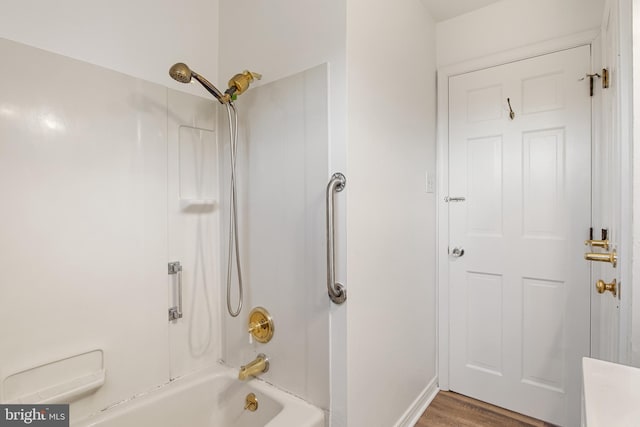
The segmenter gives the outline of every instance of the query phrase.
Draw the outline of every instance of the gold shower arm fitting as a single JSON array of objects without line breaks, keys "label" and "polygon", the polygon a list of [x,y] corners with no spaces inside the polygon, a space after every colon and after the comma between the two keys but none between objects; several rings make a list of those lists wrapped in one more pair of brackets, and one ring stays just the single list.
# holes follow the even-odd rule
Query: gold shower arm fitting
[{"label": "gold shower arm fitting", "polygon": [[241,73],[235,75],[229,80],[228,84],[229,90],[233,91],[233,96],[239,95],[245,92],[249,87],[251,83],[255,80],[260,80],[263,76],[260,74],[246,70]]}]

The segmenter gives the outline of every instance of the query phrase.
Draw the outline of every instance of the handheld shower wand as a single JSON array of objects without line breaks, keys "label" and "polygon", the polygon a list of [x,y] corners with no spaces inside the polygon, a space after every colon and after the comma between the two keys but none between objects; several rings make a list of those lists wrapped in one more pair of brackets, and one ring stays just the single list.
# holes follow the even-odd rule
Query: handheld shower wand
[{"label": "handheld shower wand", "polygon": [[[224,94],[206,79],[192,70],[185,63],[176,63],[169,69],[169,75],[175,80],[182,83],[190,83],[192,78],[196,80],[222,104],[226,106],[228,115],[231,159],[230,219],[229,228],[227,278],[227,308],[230,315],[234,318],[240,314],[243,304],[243,285],[240,261],[240,255],[238,231],[236,176],[238,121],[237,111],[233,103],[237,96],[246,91],[254,79],[262,79],[260,74],[247,71],[237,74],[232,77]],[[234,311],[231,306],[231,283],[233,258],[231,254],[235,254],[239,299],[237,307]]]},{"label": "handheld shower wand", "polygon": [[192,70],[184,63],[176,63],[169,69],[169,75],[175,80],[181,83],[191,83],[192,78],[195,79],[210,93],[222,104],[226,104],[230,101],[230,97],[220,92],[215,86],[202,76]]},{"label": "handheld shower wand", "polygon": [[228,83],[228,88],[224,94],[205,78],[191,69],[185,63],[176,63],[169,69],[169,75],[175,80],[182,83],[190,83],[192,78],[196,80],[211,94],[222,104],[227,104],[236,99],[236,97],[246,91],[254,80],[260,80],[263,75],[246,70],[241,73],[237,74],[230,79]]}]

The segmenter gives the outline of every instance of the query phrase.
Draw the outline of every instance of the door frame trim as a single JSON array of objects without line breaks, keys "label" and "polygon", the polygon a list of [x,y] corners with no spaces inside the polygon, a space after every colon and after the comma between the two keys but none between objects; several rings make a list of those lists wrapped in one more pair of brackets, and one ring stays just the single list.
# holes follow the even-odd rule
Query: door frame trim
[{"label": "door frame trim", "polygon": [[449,299],[448,236],[449,224],[447,206],[444,199],[448,194],[449,183],[448,178],[449,173],[448,166],[449,158],[448,154],[449,140],[448,129],[449,119],[448,115],[449,101],[449,79],[454,76],[522,60],[585,45],[591,46],[600,34],[600,27],[564,37],[502,52],[444,67],[438,68],[437,73],[437,140],[436,151],[438,184],[437,189],[437,210],[436,214],[437,228],[436,276],[437,284],[437,340],[438,344],[437,359],[438,385],[441,390],[449,390]]},{"label": "door frame trim", "polygon": [[[629,231],[622,233],[620,244],[620,280],[625,283],[625,290],[620,299],[620,327],[618,363],[637,365],[640,361],[634,357],[634,337],[633,327],[634,317],[633,302],[629,295],[635,291],[633,270],[638,268],[633,265],[634,251],[633,237],[634,223],[634,194],[637,190],[637,186],[634,182],[634,152],[633,148],[634,142],[634,89],[633,76],[634,72],[633,55],[633,27],[632,18],[634,6],[632,0],[618,0],[619,28],[617,29],[619,40],[619,69],[620,119],[618,124],[620,135],[620,172],[621,176],[620,225],[621,229]],[[609,7],[611,3],[607,2],[605,7]]]}]

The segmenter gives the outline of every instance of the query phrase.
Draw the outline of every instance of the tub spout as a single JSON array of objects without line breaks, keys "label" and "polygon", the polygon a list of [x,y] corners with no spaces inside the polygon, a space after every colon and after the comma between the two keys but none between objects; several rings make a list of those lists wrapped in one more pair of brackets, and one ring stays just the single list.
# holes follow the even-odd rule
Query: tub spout
[{"label": "tub spout", "polygon": [[246,365],[242,366],[239,371],[238,379],[242,380],[246,380],[250,376],[254,376],[268,371],[269,367],[269,360],[264,354],[260,353],[255,359]]}]

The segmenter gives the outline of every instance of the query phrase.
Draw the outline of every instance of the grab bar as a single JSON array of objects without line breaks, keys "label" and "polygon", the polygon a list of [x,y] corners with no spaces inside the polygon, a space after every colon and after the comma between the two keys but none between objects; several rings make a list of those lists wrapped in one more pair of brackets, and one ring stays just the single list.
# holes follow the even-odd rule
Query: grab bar
[{"label": "grab bar", "polygon": [[183,317],[182,287],[182,267],[180,262],[170,262],[168,265],[168,275],[177,275],[178,297],[178,302],[177,306],[170,307],[168,311],[168,315],[169,321],[174,321],[179,319]]},{"label": "grab bar", "polygon": [[346,185],[346,177],[341,173],[334,173],[327,186],[326,199],[327,243],[327,288],[330,299],[336,304],[341,304],[345,302],[347,297],[346,290],[344,286],[335,280],[335,243],[334,214],[334,194],[343,190]]}]

